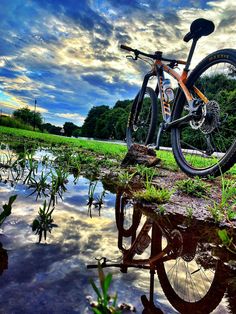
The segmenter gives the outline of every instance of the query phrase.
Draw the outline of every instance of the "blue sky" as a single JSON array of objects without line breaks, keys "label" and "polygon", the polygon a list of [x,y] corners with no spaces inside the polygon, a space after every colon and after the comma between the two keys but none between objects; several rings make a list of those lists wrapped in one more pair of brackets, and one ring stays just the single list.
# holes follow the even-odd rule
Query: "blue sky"
[{"label": "blue sky", "polygon": [[0,109],[4,112],[9,114],[13,110],[26,105],[33,109],[35,99],[37,99],[37,110],[41,112],[46,122],[58,125],[63,125],[65,121],[70,121],[78,125],[82,124],[91,106],[104,105],[113,106],[117,100],[134,98],[142,81],[143,71],[148,70],[147,66],[140,62],[131,62],[125,58],[125,53],[118,48],[121,43],[149,52],[160,50],[165,51],[165,55],[186,58],[190,44],[183,42],[182,37],[189,31],[189,26],[194,19],[201,17],[213,20],[216,26],[215,32],[207,38],[202,38],[197,46],[195,64],[207,54],[217,49],[228,48],[236,48],[236,2],[232,0],[215,0],[211,1],[195,0],[188,1],[178,0],[69,0],[1,0],[0,19]]}]

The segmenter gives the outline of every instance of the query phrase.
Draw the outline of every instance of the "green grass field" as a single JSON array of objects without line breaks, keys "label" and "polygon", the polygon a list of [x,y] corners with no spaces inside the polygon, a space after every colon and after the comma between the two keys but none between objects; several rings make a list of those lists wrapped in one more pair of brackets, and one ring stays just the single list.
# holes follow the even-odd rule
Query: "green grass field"
[{"label": "green grass field", "polygon": [[73,138],[69,138],[61,136],[43,133],[31,131],[0,126],[0,134],[7,135],[13,139],[20,138],[25,140],[29,139],[30,140],[35,140],[37,144],[37,142],[48,144],[57,144],[66,145],[74,147],[84,148],[85,150],[89,150],[99,154],[104,154],[109,155],[112,157],[120,157],[124,156],[127,151],[127,147],[117,144],[105,143],[97,141],[91,140],[86,140]]},{"label": "green grass field", "polygon": [[[1,139],[4,140],[4,136],[5,138],[14,140],[19,141],[32,141],[36,144],[53,145],[65,145],[69,147],[80,148],[86,151],[91,151],[95,153],[119,160],[123,159],[127,151],[126,145],[121,145],[117,144],[102,142],[94,140],[79,139],[73,138],[69,138],[61,136],[43,133],[1,126],[0,127],[0,134],[2,134]],[[158,151],[157,155],[162,161],[163,167],[176,171],[178,168],[173,155],[171,151]],[[236,165],[230,169],[229,173],[236,175]],[[199,159],[197,156],[194,158]]]}]

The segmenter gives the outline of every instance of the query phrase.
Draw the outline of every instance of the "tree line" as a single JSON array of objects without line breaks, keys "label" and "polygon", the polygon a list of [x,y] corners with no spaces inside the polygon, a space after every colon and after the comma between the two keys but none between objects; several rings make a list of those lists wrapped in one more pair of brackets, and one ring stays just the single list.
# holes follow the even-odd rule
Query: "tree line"
[{"label": "tree line", "polygon": [[[95,106],[90,109],[82,127],[80,127],[71,122],[65,122],[62,128],[49,123],[44,123],[41,114],[30,110],[26,107],[13,112],[13,120],[18,121],[17,123],[25,124],[33,129],[37,128],[39,130],[54,134],[77,137],[82,136],[91,138],[125,140],[127,123],[133,100],[118,100],[112,109],[108,105]],[[235,129],[236,118],[234,105],[236,101],[236,80],[234,75],[230,79],[223,74],[219,74],[212,77],[203,77],[197,85],[208,97],[209,99],[213,99],[219,103],[221,108],[221,116],[225,116],[227,126],[223,135],[226,141],[232,142],[232,136],[235,136],[226,130],[230,130]],[[193,144],[199,140],[196,136],[196,132],[189,132],[185,134],[186,141],[189,141],[189,136]],[[168,134],[164,134],[161,145],[170,146],[170,137]],[[23,127],[19,126],[9,125],[9,117],[5,117],[5,123],[3,117],[0,117],[0,125],[6,125],[7,120],[8,125],[14,127]],[[161,109],[159,104],[158,109],[158,125],[161,121]],[[145,99],[145,104],[148,106],[149,99]],[[205,87],[203,91],[201,85]]]}]

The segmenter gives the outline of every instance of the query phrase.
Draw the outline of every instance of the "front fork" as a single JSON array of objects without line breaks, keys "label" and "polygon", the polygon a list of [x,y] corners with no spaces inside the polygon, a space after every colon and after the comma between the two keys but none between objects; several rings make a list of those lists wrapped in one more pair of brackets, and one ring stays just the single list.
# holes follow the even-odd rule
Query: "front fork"
[{"label": "front fork", "polygon": [[133,124],[136,124],[137,120],[138,117],[141,109],[144,97],[146,92],[146,87],[147,89],[148,82],[151,77],[156,76],[156,74],[152,71],[148,73],[144,76],[144,78],[143,83],[138,95],[137,104],[134,116],[133,117]]}]

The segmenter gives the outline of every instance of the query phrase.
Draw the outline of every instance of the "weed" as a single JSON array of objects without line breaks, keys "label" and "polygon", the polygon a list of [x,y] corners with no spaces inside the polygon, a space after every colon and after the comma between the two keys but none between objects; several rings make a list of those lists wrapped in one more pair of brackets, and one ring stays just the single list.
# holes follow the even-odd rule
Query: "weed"
[{"label": "weed", "polygon": [[138,200],[153,203],[162,204],[168,202],[172,194],[172,191],[168,191],[167,189],[162,189],[158,188],[158,189],[152,185],[147,185],[145,190],[143,191],[138,191],[134,193],[134,198]]},{"label": "weed", "polygon": [[177,180],[176,186],[177,186],[179,190],[188,195],[194,196],[197,197],[203,197],[208,195],[209,191],[209,185],[199,178],[197,177],[193,179],[189,178],[184,180],[178,181]]},{"label": "weed", "polygon": [[99,214],[100,217],[100,211],[103,204],[103,200],[107,192],[104,190],[103,190],[101,194],[99,195],[101,196],[97,196],[96,201],[93,203],[96,209],[97,207]]},{"label": "weed", "polygon": [[54,206],[55,204],[56,195],[58,194],[61,199],[63,194],[67,189],[66,188],[66,183],[68,182],[67,177],[68,179],[69,174],[66,169],[61,168],[63,167],[54,168],[55,172],[51,171],[51,197],[54,199],[53,204]]},{"label": "weed", "polygon": [[209,210],[212,216],[216,223],[217,222],[221,222],[219,221],[223,220],[224,216],[220,207],[217,203],[214,203],[212,207],[211,205],[209,208]]},{"label": "weed", "polygon": [[91,208],[93,204],[95,198],[94,197],[95,190],[97,183],[97,182],[90,181],[88,193],[88,203],[87,201],[88,208],[88,212],[91,218],[92,218],[92,215]]},{"label": "weed", "polygon": [[34,189],[32,193],[29,196],[33,194],[37,193],[36,197],[36,201],[37,200],[39,196],[40,198],[42,193],[44,197],[47,197],[48,195],[46,191],[49,190],[50,186],[47,181],[48,175],[50,174],[44,174],[46,173],[42,172],[40,177],[38,181],[34,178],[32,177],[30,181],[31,181],[31,185],[30,183],[29,188],[33,188]]},{"label": "weed", "polygon": [[135,174],[136,173],[131,173],[131,174],[127,172],[122,172],[124,173],[119,173],[118,177],[119,183],[118,181],[118,185],[125,188],[128,187],[129,184]]},{"label": "weed", "polygon": [[221,229],[223,230],[218,230],[218,235],[220,239],[222,242],[222,243],[226,248],[226,249],[232,253],[236,254],[236,246],[233,242],[233,237],[230,237],[226,229]]},{"label": "weed", "polygon": [[51,205],[51,201],[50,199],[48,206],[46,200],[45,199],[42,209],[40,206],[39,210],[38,215],[34,220],[32,224],[32,231],[39,235],[39,243],[41,242],[43,234],[44,236],[45,242],[47,237],[47,232],[49,232],[51,233],[52,228],[58,226],[54,224],[53,223],[52,214],[54,210],[54,205],[52,209],[50,209]]},{"label": "weed", "polygon": [[147,167],[143,165],[137,165],[136,167],[136,171],[146,180],[147,178],[150,182],[154,176],[158,175],[158,173],[156,169],[154,168]]},{"label": "weed", "polygon": [[187,217],[190,219],[194,218],[193,217],[193,208],[191,207],[187,207],[186,209]]},{"label": "weed", "polygon": [[97,286],[91,278],[90,282],[97,296],[97,304],[93,304],[92,311],[93,309],[93,313],[98,314],[107,314],[111,313],[116,314],[121,314],[121,311],[117,308],[116,303],[117,305],[117,294],[116,294],[112,297],[108,292],[109,289],[112,281],[112,274],[108,273],[106,276],[104,273],[101,265],[99,261],[98,264],[98,273],[99,277],[100,287]]},{"label": "weed", "polygon": [[5,204],[2,206],[3,210],[1,214],[0,215],[0,227],[2,224],[5,220],[11,213],[12,209],[12,205],[15,200],[16,200],[17,196],[18,195],[13,195],[12,197],[11,195],[8,201],[8,204]]},{"label": "weed", "polygon": [[212,206],[209,207],[209,211],[210,211],[215,221],[218,222],[224,219],[224,218],[229,221],[236,218],[236,212],[235,208],[236,204],[236,185],[235,181],[223,179],[225,178],[222,176],[221,200],[218,202],[215,201]]}]

